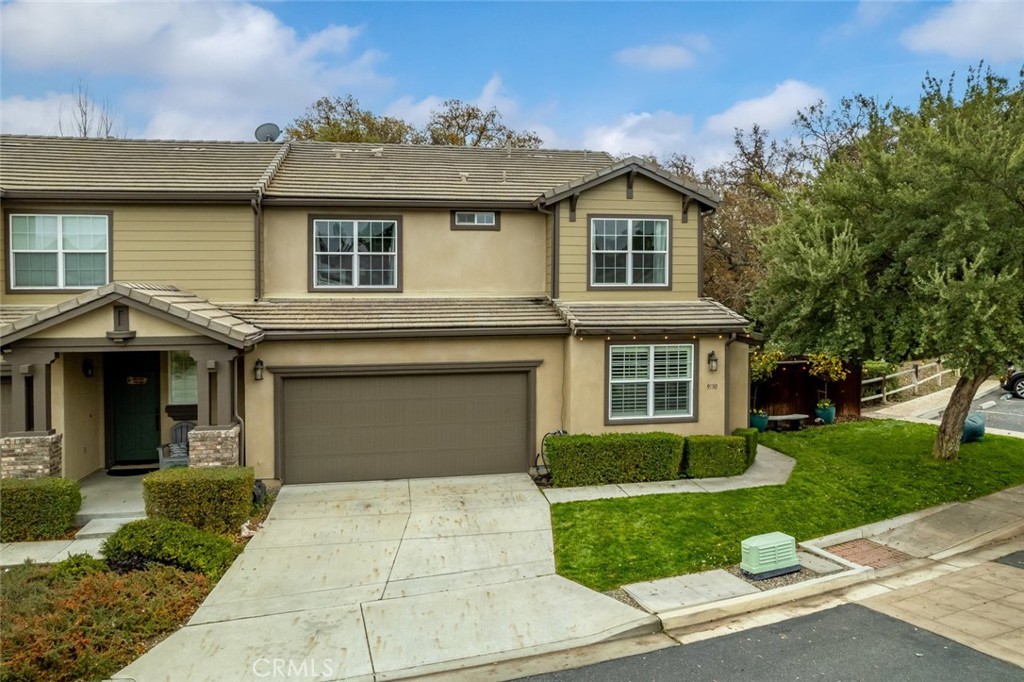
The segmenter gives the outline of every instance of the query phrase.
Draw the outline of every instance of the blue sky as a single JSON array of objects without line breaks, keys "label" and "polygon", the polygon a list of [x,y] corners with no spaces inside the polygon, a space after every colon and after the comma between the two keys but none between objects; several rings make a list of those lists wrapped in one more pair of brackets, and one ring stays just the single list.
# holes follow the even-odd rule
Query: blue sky
[{"label": "blue sky", "polygon": [[705,166],[728,155],[733,129],[757,123],[784,137],[796,111],[822,98],[830,102],[857,92],[913,103],[926,72],[945,77],[984,59],[1002,74],[1013,78],[1024,63],[1024,2],[968,2],[560,2],[415,3],[303,2],[254,3],[92,2],[3,3],[0,128],[7,133],[55,134],[59,112],[79,80],[120,115],[121,133],[133,137],[251,140],[254,127],[267,120],[286,125],[319,96],[353,94],[368,108],[422,123],[443,98],[457,98],[499,108],[512,126],[535,129],[550,147],[603,149],[615,153],[688,153]]}]

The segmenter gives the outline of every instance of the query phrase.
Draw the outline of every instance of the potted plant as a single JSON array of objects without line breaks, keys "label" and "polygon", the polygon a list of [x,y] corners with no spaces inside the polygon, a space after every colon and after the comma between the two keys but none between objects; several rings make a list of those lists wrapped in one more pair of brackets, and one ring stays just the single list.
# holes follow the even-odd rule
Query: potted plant
[{"label": "potted plant", "polygon": [[752,395],[750,417],[750,426],[762,432],[766,430],[768,422],[768,416],[766,411],[757,407],[757,392],[759,384],[770,378],[784,356],[782,350],[765,348],[754,352],[750,359],[750,377],[752,385]]},{"label": "potted plant", "polygon": [[822,420],[823,423],[828,424],[834,423],[836,410],[834,403],[829,398],[825,398],[818,401],[816,405],[816,417]]},{"label": "potted plant", "polygon": [[835,419],[836,408],[834,404],[828,397],[828,383],[844,380],[848,374],[839,357],[826,353],[808,354],[809,369],[808,373],[812,376],[822,379],[824,386],[824,397],[816,404],[816,416],[826,424],[832,424]]},{"label": "potted plant", "polygon": [[755,428],[762,433],[766,431],[768,423],[768,417],[767,412],[761,409],[755,409],[751,410],[749,419],[750,427]]}]

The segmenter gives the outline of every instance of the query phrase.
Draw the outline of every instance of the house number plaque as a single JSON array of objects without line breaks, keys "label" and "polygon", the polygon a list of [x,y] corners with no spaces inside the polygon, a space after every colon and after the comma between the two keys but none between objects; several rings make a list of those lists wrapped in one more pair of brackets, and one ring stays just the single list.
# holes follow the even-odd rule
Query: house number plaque
[{"label": "house number plaque", "polygon": [[143,377],[127,376],[127,385],[145,385],[148,381],[148,377]]}]

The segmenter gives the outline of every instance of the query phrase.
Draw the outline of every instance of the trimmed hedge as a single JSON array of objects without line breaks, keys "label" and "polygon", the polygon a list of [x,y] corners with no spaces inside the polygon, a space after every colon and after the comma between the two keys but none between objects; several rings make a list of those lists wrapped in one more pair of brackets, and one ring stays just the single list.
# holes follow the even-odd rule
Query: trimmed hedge
[{"label": "trimmed hedge", "polygon": [[552,487],[565,487],[677,479],[683,451],[683,437],[674,434],[655,432],[593,435],[584,434],[551,437],[547,442],[547,458],[552,474]]},{"label": "trimmed hedge", "polygon": [[754,462],[757,454],[758,438],[759,429],[753,428],[738,428],[733,431],[732,435],[745,438],[746,444],[746,467],[749,468]]},{"label": "trimmed hedge", "polygon": [[241,550],[228,539],[185,523],[164,519],[148,518],[131,522],[121,527],[103,543],[101,551],[111,568],[122,572],[144,568],[153,563],[166,565],[193,572],[201,573],[214,580],[221,577]]},{"label": "trimmed hedge", "polygon": [[742,474],[747,469],[747,441],[741,436],[697,435],[687,437],[686,441],[683,472],[687,478],[725,477]]},{"label": "trimmed hedge", "polygon": [[254,474],[252,469],[245,467],[224,467],[190,468],[169,468],[146,475],[143,479],[144,497],[147,516],[183,522],[207,531],[223,534],[235,534],[251,513],[253,496]]},{"label": "trimmed hedge", "polygon": [[31,541],[63,538],[72,526],[82,500],[78,483],[69,479],[51,477],[35,479],[7,479],[0,481],[0,542]]}]

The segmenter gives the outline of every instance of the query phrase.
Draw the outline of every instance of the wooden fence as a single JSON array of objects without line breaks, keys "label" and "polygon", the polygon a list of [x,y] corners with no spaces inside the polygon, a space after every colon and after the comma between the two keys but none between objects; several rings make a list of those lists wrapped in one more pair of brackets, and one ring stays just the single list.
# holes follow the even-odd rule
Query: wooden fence
[{"label": "wooden fence", "polygon": [[[859,402],[864,403],[880,399],[883,404],[888,403],[888,398],[906,391],[912,391],[913,395],[917,395],[920,387],[934,380],[941,380],[942,376],[953,373],[959,378],[959,370],[945,369],[940,362],[934,362],[921,365],[914,365],[913,367],[880,377],[860,381],[863,388],[877,382],[881,387],[880,392],[867,395],[862,395]],[[902,385],[892,389],[887,388],[890,379],[897,379]],[[931,369],[936,369],[934,373],[922,377],[921,374]],[[909,381],[903,378],[910,376]]]}]

